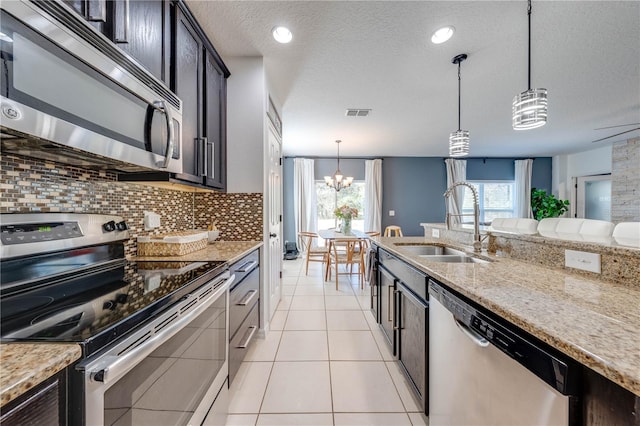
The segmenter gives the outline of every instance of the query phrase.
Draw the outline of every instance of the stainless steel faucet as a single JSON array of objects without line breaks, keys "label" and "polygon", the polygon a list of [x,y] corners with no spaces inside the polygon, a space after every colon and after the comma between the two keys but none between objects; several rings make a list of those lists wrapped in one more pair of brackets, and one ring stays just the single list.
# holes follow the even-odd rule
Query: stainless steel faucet
[{"label": "stainless steel faucet", "polygon": [[[456,182],[448,188],[444,194],[445,199],[448,199],[454,189],[459,186],[465,186],[471,189],[474,201],[474,237],[473,248],[474,252],[481,252],[482,242],[479,229],[479,202],[477,190],[472,184],[465,182]],[[460,217],[465,216],[471,216],[471,214],[452,214],[448,212],[448,204],[445,200],[446,215],[446,228],[450,230],[450,221],[452,216]]]}]

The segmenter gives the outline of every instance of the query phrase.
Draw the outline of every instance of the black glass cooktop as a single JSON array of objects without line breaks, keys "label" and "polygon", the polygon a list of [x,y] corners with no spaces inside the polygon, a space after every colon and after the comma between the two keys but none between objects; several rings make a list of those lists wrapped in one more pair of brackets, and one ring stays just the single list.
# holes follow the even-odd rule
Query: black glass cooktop
[{"label": "black glass cooktop", "polygon": [[28,341],[77,342],[82,345],[84,357],[97,351],[164,310],[168,306],[217,276],[227,268],[225,262],[128,262],[123,259],[101,262],[101,248],[94,251],[85,251],[72,256],[62,254],[34,259],[2,262],[2,291],[0,296],[1,336],[3,341]]}]

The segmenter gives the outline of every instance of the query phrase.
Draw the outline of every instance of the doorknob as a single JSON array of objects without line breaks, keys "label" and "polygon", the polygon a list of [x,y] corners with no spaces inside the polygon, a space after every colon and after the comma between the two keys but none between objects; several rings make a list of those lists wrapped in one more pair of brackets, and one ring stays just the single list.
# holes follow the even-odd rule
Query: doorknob
[{"label": "doorknob", "polygon": [[268,235],[272,238],[278,237],[277,236],[277,234],[275,233],[271,233]]}]

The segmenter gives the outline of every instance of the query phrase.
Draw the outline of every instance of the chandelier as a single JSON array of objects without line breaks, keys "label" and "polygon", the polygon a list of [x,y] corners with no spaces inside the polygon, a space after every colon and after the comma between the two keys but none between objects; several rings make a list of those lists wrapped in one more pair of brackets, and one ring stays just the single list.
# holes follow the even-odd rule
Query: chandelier
[{"label": "chandelier", "polygon": [[525,130],[540,127],[546,124],[547,118],[547,90],[543,88],[531,89],[531,0],[528,3],[528,90],[520,93],[514,97],[512,108],[512,125],[514,130]]},{"label": "chandelier", "polygon": [[467,58],[467,54],[459,54],[452,59],[452,63],[458,65],[458,130],[450,133],[449,142],[449,155],[452,157],[458,157],[467,156],[469,153],[469,141],[470,139],[468,130],[461,130],[460,118],[461,116],[461,93],[460,85],[461,81],[460,74],[460,64]]},{"label": "chandelier", "polygon": [[342,189],[349,187],[352,183],[354,177],[344,177],[340,169],[340,160],[339,147],[342,140],[335,140],[338,147],[337,164],[337,169],[333,176],[324,176],[325,181],[326,185],[333,188],[338,192]]}]

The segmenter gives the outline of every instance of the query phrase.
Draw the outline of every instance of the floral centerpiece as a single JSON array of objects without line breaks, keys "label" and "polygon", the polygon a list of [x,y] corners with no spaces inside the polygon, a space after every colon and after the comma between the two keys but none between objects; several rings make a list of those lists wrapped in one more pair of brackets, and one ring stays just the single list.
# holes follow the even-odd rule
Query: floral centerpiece
[{"label": "floral centerpiece", "polygon": [[337,218],[341,219],[341,232],[344,234],[351,234],[351,227],[352,219],[358,216],[358,209],[350,207],[346,205],[343,205],[335,209],[334,213]]}]

